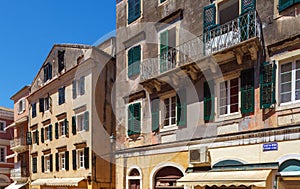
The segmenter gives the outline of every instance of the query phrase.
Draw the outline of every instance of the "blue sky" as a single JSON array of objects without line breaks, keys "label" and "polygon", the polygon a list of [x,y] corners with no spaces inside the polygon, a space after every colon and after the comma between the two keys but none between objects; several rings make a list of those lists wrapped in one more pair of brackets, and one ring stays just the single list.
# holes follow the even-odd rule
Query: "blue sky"
[{"label": "blue sky", "polygon": [[92,45],[100,38],[115,29],[115,0],[91,0],[87,1],[77,0],[31,0],[27,1],[19,0],[2,0],[0,8],[0,57],[1,55],[0,63],[1,67],[0,82],[0,106],[13,108],[13,102],[9,98],[24,86],[31,83],[46,57],[54,44],[59,43],[70,43],[87,44]]}]

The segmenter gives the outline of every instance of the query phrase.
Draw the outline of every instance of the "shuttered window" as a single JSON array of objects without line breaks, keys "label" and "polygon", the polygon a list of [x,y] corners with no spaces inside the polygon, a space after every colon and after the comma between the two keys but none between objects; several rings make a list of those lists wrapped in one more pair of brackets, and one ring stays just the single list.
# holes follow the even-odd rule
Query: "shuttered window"
[{"label": "shuttered window", "polygon": [[52,79],[52,65],[49,61],[44,67],[43,69],[44,71],[44,82],[45,82]]},{"label": "shuttered window", "polygon": [[129,78],[140,73],[140,69],[141,55],[141,47],[139,44],[138,46],[131,48],[128,52],[128,76]]},{"label": "shuttered window", "polygon": [[32,106],[32,118],[35,118],[37,114],[36,111],[36,103],[34,103],[30,106]]},{"label": "shuttered window", "polygon": [[39,101],[39,110],[40,112],[44,112],[44,98],[40,98]]},{"label": "shuttered window", "polygon": [[37,173],[37,157],[32,157],[32,173]]},{"label": "shuttered window", "polygon": [[171,69],[175,68],[177,61],[176,41],[177,36],[176,27],[172,27],[174,28],[168,29],[160,33],[160,41],[159,45],[160,53],[160,73],[162,73]]},{"label": "shuttered window", "polygon": [[27,132],[26,135],[26,145],[32,145],[32,141],[31,132]]},{"label": "shuttered window", "polygon": [[59,95],[58,104],[60,105],[64,103],[65,103],[65,87],[61,87],[60,89],[59,87],[58,94]]},{"label": "shuttered window", "polygon": [[213,81],[209,81],[204,83],[204,120],[206,121],[210,121],[214,119],[214,83]]},{"label": "shuttered window", "polygon": [[203,17],[203,27],[204,33],[208,31],[212,28],[216,26],[216,9],[215,4],[210,4],[212,5],[209,5],[205,7],[204,6]]},{"label": "shuttered window", "polygon": [[271,108],[274,103],[275,105],[276,100],[275,99],[276,71],[276,65],[274,61],[272,62],[266,62],[261,65],[260,70],[260,108]]},{"label": "shuttered window", "polygon": [[136,20],[141,16],[141,0],[128,0],[128,24],[130,24]]},{"label": "shuttered window", "polygon": [[176,101],[177,101],[176,104],[177,116],[176,114],[177,125],[182,127],[187,125],[187,112],[186,91],[185,89],[181,89],[177,92]]},{"label": "shuttered window", "polygon": [[300,2],[299,0],[279,0],[279,7],[278,5],[279,11],[282,11],[290,7],[294,4]]},{"label": "shuttered window", "polygon": [[159,129],[159,115],[160,107],[159,109],[160,100],[158,99],[153,99],[151,103],[151,107],[152,123],[152,132],[157,132]]},{"label": "shuttered window", "polygon": [[256,4],[256,0],[241,0],[241,6],[242,10],[241,12],[242,14],[252,10],[255,10]]},{"label": "shuttered window", "polygon": [[254,100],[254,70],[253,68],[251,69],[245,70],[241,72],[241,110],[242,114],[246,114],[254,112],[254,105],[255,107]]},{"label": "shuttered window", "polygon": [[136,103],[134,104],[130,104],[128,107],[128,136],[130,136],[134,134],[140,134],[141,132],[141,103]]}]

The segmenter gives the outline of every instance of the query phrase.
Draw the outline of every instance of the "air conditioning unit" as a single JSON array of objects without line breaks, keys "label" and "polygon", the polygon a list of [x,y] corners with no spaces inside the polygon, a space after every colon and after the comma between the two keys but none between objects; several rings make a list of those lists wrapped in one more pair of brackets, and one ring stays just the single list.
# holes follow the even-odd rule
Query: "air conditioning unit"
[{"label": "air conditioning unit", "polygon": [[189,152],[189,163],[192,164],[200,164],[209,163],[210,159],[209,160],[209,155],[207,146],[203,146],[205,147],[200,147],[200,149],[190,149]]}]

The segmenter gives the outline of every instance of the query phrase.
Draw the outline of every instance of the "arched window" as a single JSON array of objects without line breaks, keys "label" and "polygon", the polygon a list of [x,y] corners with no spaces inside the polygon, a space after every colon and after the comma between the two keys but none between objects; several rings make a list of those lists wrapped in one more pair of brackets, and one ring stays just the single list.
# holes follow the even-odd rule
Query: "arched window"
[{"label": "arched window", "polygon": [[143,188],[141,186],[141,181],[142,177],[140,172],[141,171],[136,168],[132,168],[134,169],[131,169],[127,177],[127,189],[139,189]]},{"label": "arched window", "polygon": [[178,169],[174,167],[168,166],[161,169],[156,173],[155,178],[155,183],[154,188],[164,189],[176,188],[177,189],[184,189],[182,188],[184,187],[180,188],[177,186],[176,185],[176,181],[182,177],[183,175],[183,173]]},{"label": "arched window", "polygon": [[296,171],[300,171],[300,161],[295,159],[292,159],[288,160],[282,163],[279,168],[279,172],[287,172]]}]

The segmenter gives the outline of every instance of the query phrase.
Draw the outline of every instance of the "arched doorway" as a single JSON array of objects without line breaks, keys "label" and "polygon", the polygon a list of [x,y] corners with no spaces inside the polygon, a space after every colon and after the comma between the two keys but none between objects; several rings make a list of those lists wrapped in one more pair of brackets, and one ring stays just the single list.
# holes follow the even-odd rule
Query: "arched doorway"
[{"label": "arched doorway", "polygon": [[176,181],[182,177],[183,177],[183,173],[177,168],[171,166],[167,166],[167,167],[162,168],[155,174],[154,181],[155,181],[154,185],[154,189],[169,189],[173,188],[180,189],[184,189],[182,188],[184,187],[180,188],[176,186]]},{"label": "arched doorway", "polygon": [[278,170],[280,174],[279,184],[279,188],[290,189],[299,189],[300,187],[300,161],[296,159],[290,159],[285,161],[280,165]]}]

